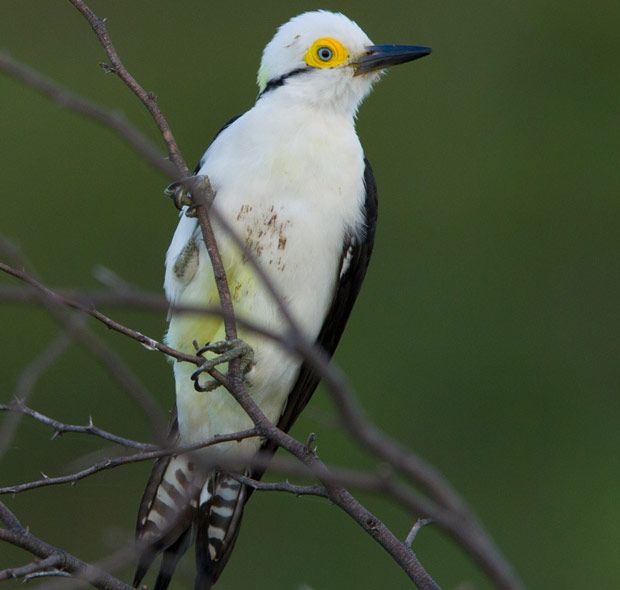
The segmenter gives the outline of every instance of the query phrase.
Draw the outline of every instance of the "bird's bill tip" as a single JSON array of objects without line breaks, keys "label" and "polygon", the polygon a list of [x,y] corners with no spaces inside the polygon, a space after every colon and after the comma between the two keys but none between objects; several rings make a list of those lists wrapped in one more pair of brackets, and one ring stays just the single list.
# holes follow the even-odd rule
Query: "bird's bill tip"
[{"label": "bird's bill tip", "polygon": [[356,64],[356,75],[364,74],[396,65],[416,60],[431,54],[432,48],[421,46],[397,45],[374,45],[367,47],[367,52]]}]

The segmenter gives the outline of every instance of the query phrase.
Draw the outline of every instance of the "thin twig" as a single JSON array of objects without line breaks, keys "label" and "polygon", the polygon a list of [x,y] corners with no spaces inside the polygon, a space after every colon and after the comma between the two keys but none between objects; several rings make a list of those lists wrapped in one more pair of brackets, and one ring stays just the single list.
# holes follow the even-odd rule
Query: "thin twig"
[{"label": "thin twig", "polygon": [[155,445],[138,442],[113,434],[95,426],[91,417],[87,425],[78,425],[66,424],[47,416],[24,405],[23,400],[19,399],[11,404],[0,404],[0,412],[28,416],[53,429],[54,432],[53,439],[66,433],[76,433],[89,434],[128,448],[132,448],[144,451],[151,451],[159,448]]},{"label": "thin twig", "polygon": [[40,539],[22,525],[4,503],[0,502],[0,519],[8,528],[0,528],[0,540],[21,548],[35,556],[44,559],[52,555],[62,556],[62,561],[58,563],[58,567],[78,577],[86,580],[95,587],[104,590],[134,590],[130,586],[100,569],[79,559],[71,554]]},{"label": "thin twig", "polygon": [[438,586],[420,563],[414,553],[403,545],[383,522],[375,516],[358,501],[343,487],[330,481],[328,468],[312,450],[272,424],[248,393],[244,382],[241,380],[234,383],[231,392],[233,396],[253,422],[261,434],[289,452],[310,469],[324,485],[330,500],[348,514],[374,539],[385,549],[421,590],[440,590]]},{"label": "thin twig", "polygon": [[185,358],[181,358],[174,350],[167,346],[134,330],[132,330],[112,320],[103,314],[79,302],[62,297],[36,279],[29,273],[24,270],[19,269],[0,261],[0,271],[10,275],[20,280],[34,288],[35,292],[38,296],[43,295],[50,301],[85,313],[105,324],[108,328],[125,335],[137,341],[148,349],[157,350],[175,358],[199,365],[200,359],[192,355],[184,355]]},{"label": "thin twig", "polygon": [[[209,181],[205,178],[201,183],[194,181],[193,185],[203,190],[194,190],[192,194],[203,239],[210,258],[215,281],[223,314],[226,339],[230,341],[238,338],[233,304],[226,274],[209,216],[213,212],[213,208],[208,209],[208,203],[213,201],[214,194]],[[235,375],[240,378],[239,362],[234,360],[230,363],[231,371],[231,377]]]},{"label": "thin twig", "polygon": [[0,495],[16,494],[44,487],[65,484],[73,484],[96,473],[123,465],[155,459],[166,456],[179,455],[224,442],[237,441],[258,436],[257,428],[232,433],[216,435],[203,442],[191,445],[175,447],[164,449],[158,449],[112,458],[107,458],[87,468],[68,475],[53,477],[44,476],[40,479],[11,486],[0,487]]},{"label": "thin twig", "polygon": [[23,577],[23,581],[26,583],[34,579],[41,578],[56,578],[60,577],[65,578],[72,578],[71,574],[65,571],[57,569],[46,570],[32,573]]},{"label": "thin twig", "polygon": [[[167,121],[157,104],[155,96],[144,89],[124,66],[110,38],[104,19],[99,18],[83,0],[69,0],[87,20],[95,33],[111,64],[107,69],[118,76],[146,107],[157,125],[167,146],[170,161],[177,167],[177,177],[184,178],[190,177],[190,172]],[[195,205],[206,249],[208,253],[216,280],[216,284],[223,312],[227,340],[233,340],[237,338],[233,307],[225,271],[207,211],[208,203],[212,202],[214,195],[210,185],[193,182],[191,195]],[[241,378],[240,362],[234,360],[230,365],[230,379]]]},{"label": "thin twig", "polygon": [[100,42],[111,64],[106,70],[118,76],[125,84],[140,100],[146,107],[155,121],[168,148],[168,158],[176,167],[179,177],[185,177],[189,175],[189,171],[183,159],[167,120],[159,110],[154,94],[146,91],[128,71],[124,66],[110,39],[104,19],[100,19],[82,0],[69,0],[82,15],[86,18]]},{"label": "thin twig", "polygon": [[257,491],[272,491],[289,493],[298,496],[311,495],[326,498],[329,496],[324,487],[320,485],[306,486],[292,484],[288,481],[280,482],[263,482],[238,474],[231,473],[233,478]]},{"label": "thin twig", "polygon": [[[108,555],[91,564],[97,568],[111,574],[128,565],[133,563],[136,559],[138,547],[134,540],[128,540],[126,543]],[[72,574],[70,579],[51,579],[37,586],[37,590],[68,590],[88,587],[90,581],[84,576]],[[58,578],[63,576],[49,576],[52,578]]]},{"label": "thin twig", "polygon": [[[0,270],[18,279],[31,286],[36,294],[38,301],[42,303],[47,299],[54,304],[68,307],[87,314],[100,322],[110,329],[128,337],[140,343],[148,350],[157,350],[179,361],[186,362],[199,366],[205,361],[201,356],[190,355],[174,349],[154,339],[115,321],[86,303],[63,297],[40,282],[29,273],[9,265],[0,261]],[[226,377],[214,368],[208,372],[228,389],[228,383]]]},{"label": "thin twig", "polygon": [[[55,432],[71,432],[94,436],[128,447],[144,451],[127,457],[115,457],[120,463],[111,465],[112,459],[107,458],[74,474],[60,478],[51,478],[47,476],[39,480],[23,485],[18,489],[14,486],[7,488],[7,492],[17,492],[50,485],[73,484],[79,480],[115,466],[149,460],[172,454],[178,455],[224,441],[221,437],[194,445],[173,447],[164,449],[117,436],[92,426],[78,426],[66,424],[35,411],[16,404],[10,406],[0,405],[0,411],[15,411],[23,413],[54,429]],[[332,483],[389,496],[410,512],[420,514],[432,514],[442,523],[446,516],[436,512],[432,505],[423,499],[414,495],[405,487],[400,484],[384,469],[374,474],[330,467],[329,473],[323,475]],[[250,466],[262,469],[270,466],[274,472],[303,477],[315,475],[306,468],[280,457],[274,459],[257,455]],[[264,484],[246,477],[247,484],[257,489],[274,491],[278,490],[278,484]],[[243,467],[233,460],[227,463],[218,457],[218,467],[234,470]],[[235,440],[259,434],[256,429],[233,434]],[[304,486],[306,490],[321,491],[320,495],[325,496],[325,487]],[[291,491],[296,488],[284,486],[280,491]],[[205,464],[205,470],[214,466]]]},{"label": "thin twig", "polygon": [[429,518],[418,518],[412,527],[407,536],[404,542],[407,547],[411,548],[419,532],[422,528],[431,524],[433,520]]},{"label": "thin twig", "polygon": [[[119,323],[102,313],[97,307],[130,309],[138,311],[169,312],[176,314],[203,315],[224,318],[225,314],[220,307],[168,302],[162,295],[145,291],[132,287],[121,292],[105,292],[70,289],[52,289],[38,281],[22,270],[0,263],[0,270],[24,282],[26,287],[0,286],[0,302],[6,302],[24,304],[35,304],[41,302],[36,289],[44,289],[46,294],[68,307],[85,313],[103,324],[109,329],[122,334],[140,343],[148,350],[156,350],[180,361],[200,365],[204,359],[193,355],[188,355],[165,345],[158,341]],[[235,321],[243,329],[274,341],[292,353],[301,356],[293,341],[285,335],[279,334],[251,320],[236,316]]]},{"label": "thin twig", "polygon": [[35,574],[39,573],[43,570],[54,568],[63,562],[63,557],[58,554],[52,554],[46,558],[32,562],[23,566],[14,568],[10,568],[0,571],[0,581],[10,579],[14,579],[31,577]]}]

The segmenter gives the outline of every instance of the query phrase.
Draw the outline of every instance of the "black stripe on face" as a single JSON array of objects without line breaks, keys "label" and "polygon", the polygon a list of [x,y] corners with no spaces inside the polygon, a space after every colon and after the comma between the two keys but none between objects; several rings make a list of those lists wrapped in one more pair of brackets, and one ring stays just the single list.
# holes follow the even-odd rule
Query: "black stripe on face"
[{"label": "black stripe on face", "polygon": [[272,79],[268,81],[264,89],[260,94],[259,97],[263,96],[266,93],[279,87],[284,85],[287,80],[292,77],[303,73],[311,71],[311,68],[298,68],[281,76],[277,78]]}]

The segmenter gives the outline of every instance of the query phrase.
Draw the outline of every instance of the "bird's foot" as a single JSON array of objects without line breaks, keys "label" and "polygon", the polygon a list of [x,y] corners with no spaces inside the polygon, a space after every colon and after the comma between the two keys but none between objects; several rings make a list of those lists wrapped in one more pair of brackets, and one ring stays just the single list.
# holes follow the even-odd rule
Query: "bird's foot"
[{"label": "bird's foot", "polygon": [[207,344],[201,347],[195,341],[196,355],[203,357],[207,353],[212,353],[218,355],[211,358],[205,358],[203,363],[192,373],[191,378],[194,382],[194,388],[199,392],[213,391],[219,387],[220,383],[215,380],[211,380],[204,384],[200,384],[200,377],[203,373],[207,373],[221,364],[228,363],[233,360],[239,359],[242,373],[246,375],[254,365],[254,353],[252,348],[244,341],[240,339],[234,339],[232,340],[220,341]]},{"label": "bird's foot", "polygon": [[193,192],[199,191],[203,191],[206,197],[207,205],[210,206],[214,197],[214,193],[208,177],[203,175],[197,175],[188,177],[179,181],[172,183],[165,188],[164,194],[172,199],[177,209],[181,210],[185,207],[185,215],[189,217],[197,217],[196,211],[197,205],[193,197]]}]

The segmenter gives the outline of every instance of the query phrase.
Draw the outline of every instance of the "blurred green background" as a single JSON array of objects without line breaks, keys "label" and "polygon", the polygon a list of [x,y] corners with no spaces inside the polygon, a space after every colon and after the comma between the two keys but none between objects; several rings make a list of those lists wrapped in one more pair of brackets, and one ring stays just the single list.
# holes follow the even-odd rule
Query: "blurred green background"
[{"label": "blurred green background", "polygon": [[[375,42],[426,44],[434,47],[433,57],[393,70],[361,109],[358,128],[380,188],[380,225],[370,274],[337,356],[356,388],[364,408],[380,426],[437,466],[472,505],[530,589],[617,588],[620,575],[619,346],[620,248],[620,69],[619,2],[611,1],[437,2],[324,1],[320,7],[343,11],[358,22]],[[53,286],[97,288],[92,268],[103,264],[145,289],[161,290],[164,253],[176,223],[175,210],[161,195],[166,181],[107,130],[62,111],[20,84],[0,75],[0,140],[2,164],[0,231],[16,240],[42,277]],[[318,7],[308,2],[227,2],[138,0],[91,3],[107,19],[111,35],[127,66],[147,89],[154,91],[191,166],[223,122],[253,105],[259,55],[277,26],[299,12]],[[407,578],[354,523],[324,500],[258,493],[248,506],[240,540],[218,588],[357,589],[409,587]],[[124,113],[156,141],[158,135],[146,112],[122,84],[96,67],[103,55],[90,29],[68,2],[1,1],[0,46],[68,87]],[[149,465],[143,464],[100,474],[77,485],[30,492],[6,501],[36,534],[89,560],[103,557],[130,536]],[[148,440],[149,430],[139,410],[87,355],[73,347],[40,382],[31,405],[62,420],[84,423],[91,414],[98,425],[135,439]],[[100,447],[98,441],[68,435],[51,443],[44,426],[25,420],[0,469],[2,486],[76,468],[78,459]],[[23,306],[0,306],[2,398],[9,399],[20,371],[58,330],[43,312]],[[419,557],[444,588],[490,588],[468,558],[432,526],[415,541]],[[332,406],[321,390],[293,433],[317,432],[321,458],[337,464],[362,467],[370,464],[331,424]],[[174,387],[165,358],[94,325],[96,332],[122,354],[167,409]],[[403,538],[412,518],[375,497],[360,497]],[[164,316],[116,311],[113,316],[157,338],[164,332]],[[26,554],[0,545],[0,568],[28,561]],[[172,588],[192,588],[192,558],[185,560]]]}]

